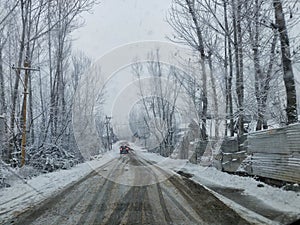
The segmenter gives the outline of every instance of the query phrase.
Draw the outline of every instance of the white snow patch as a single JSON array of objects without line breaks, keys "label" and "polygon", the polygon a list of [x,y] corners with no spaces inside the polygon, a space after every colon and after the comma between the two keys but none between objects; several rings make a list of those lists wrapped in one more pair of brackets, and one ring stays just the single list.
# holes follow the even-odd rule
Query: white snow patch
[{"label": "white snow patch", "polygon": [[[264,184],[264,187],[259,187],[257,185],[262,183],[251,177],[243,177],[222,172],[213,167],[204,167],[190,163],[186,160],[179,160],[172,159],[168,160],[169,164],[162,166],[168,169],[178,171],[178,165],[182,165],[183,162],[186,162],[184,167],[179,169],[185,172],[193,175],[193,180],[206,187],[213,186],[219,186],[226,188],[243,189],[245,195],[252,196],[261,201],[265,204],[280,212],[284,212],[292,216],[300,217],[300,193],[298,192],[290,191]],[[211,190],[210,191],[212,192],[221,200],[239,213],[241,213],[247,218],[251,220],[255,217],[259,222],[267,224],[271,221],[253,212],[251,212],[238,204],[219,194]],[[151,161],[158,162],[162,161],[166,159],[156,154],[151,153],[139,152],[143,157]]]},{"label": "white snow patch", "polygon": [[117,156],[118,151],[111,151],[101,156],[97,156],[94,160],[79,164],[69,170],[59,170],[51,173],[43,174],[39,176],[33,178],[26,181],[19,179],[18,182],[14,182],[13,186],[8,188],[4,188],[0,189],[0,224],[9,219],[30,208],[48,198],[56,194],[68,186],[86,176],[90,173],[95,169],[101,166]]}]

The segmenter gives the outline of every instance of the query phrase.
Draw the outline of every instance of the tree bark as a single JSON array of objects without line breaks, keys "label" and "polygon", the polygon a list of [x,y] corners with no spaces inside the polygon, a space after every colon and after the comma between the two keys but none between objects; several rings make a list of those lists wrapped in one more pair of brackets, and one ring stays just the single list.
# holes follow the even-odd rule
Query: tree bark
[{"label": "tree bark", "polygon": [[215,120],[215,128],[214,133],[215,131],[215,137],[218,138],[219,136],[219,108],[217,92],[216,87],[216,81],[213,72],[214,68],[213,70],[212,55],[210,51],[208,55],[208,60],[210,71],[210,78],[212,87],[213,99],[213,108]]},{"label": "tree bark", "polygon": [[0,115],[6,114],[7,108],[6,104],[5,89],[4,83],[3,66],[3,59],[2,52],[3,48],[2,47],[2,43],[0,43],[1,47],[0,45]]},{"label": "tree bark", "polygon": [[293,70],[290,51],[290,46],[286,23],[281,0],[273,0],[273,2],[275,13],[276,28],[277,28],[279,33],[281,46],[282,63],[283,71],[283,77],[286,90],[287,100],[286,115],[287,113],[287,123],[289,124],[296,123],[298,120],[297,105],[296,90]]},{"label": "tree bark", "polygon": [[233,14],[234,39],[235,60],[236,78],[236,88],[238,108],[238,122],[237,120],[238,135],[241,136],[244,134],[244,124],[243,120],[244,114],[244,97],[243,64],[243,53],[242,40],[241,19],[241,1],[239,0],[232,0]]},{"label": "tree bark", "polygon": [[201,132],[201,137],[199,137],[203,140],[207,140],[208,136],[207,134],[207,130],[206,126],[207,120],[208,100],[207,95],[207,75],[205,62],[206,56],[205,57],[204,43],[201,29],[198,23],[196,12],[195,13],[194,1],[190,0],[186,0],[186,3],[189,9],[189,12],[192,18],[196,31],[198,43],[198,50],[200,57],[200,63],[201,67],[202,83],[201,99],[202,107],[201,119],[202,123],[201,128],[200,134]]},{"label": "tree bark", "polygon": [[[224,8],[225,38],[225,65],[226,85],[226,122],[229,116],[229,126],[230,136],[234,136],[234,130],[233,111],[233,106],[232,91],[232,87],[233,67],[232,50],[232,46],[229,27],[227,13],[228,9],[227,8],[227,0],[224,0]],[[228,70],[228,64],[229,66],[229,73]],[[228,55],[227,57],[227,53],[228,51]]]},{"label": "tree bark", "polygon": [[[8,154],[9,160],[12,159],[12,155],[16,140],[15,133],[15,119],[16,113],[17,101],[19,86],[20,78],[21,72],[20,74],[20,69],[17,69],[15,79],[12,96],[11,110],[10,119],[10,129],[12,133],[12,138],[9,145]],[[20,42],[20,46],[18,58],[18,67],[21,67],[22,65],[23,56],[25,48],[25,41],[27,25],[28,17],[28,3],[27,3],[22,0],[21,0],[20,5],[21,3],[21,12],[22,30]]]}]

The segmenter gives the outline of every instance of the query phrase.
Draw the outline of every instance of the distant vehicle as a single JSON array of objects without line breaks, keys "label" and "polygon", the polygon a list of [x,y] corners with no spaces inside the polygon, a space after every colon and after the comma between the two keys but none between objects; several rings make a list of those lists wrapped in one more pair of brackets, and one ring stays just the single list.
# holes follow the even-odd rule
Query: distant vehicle
[{"label": "distant vehicle", "polygon": [[129,152],[130,149],[131,151],[130,147],[126,146],[127,145],[124,145],[120,146],[120,154],[128,154]]}]

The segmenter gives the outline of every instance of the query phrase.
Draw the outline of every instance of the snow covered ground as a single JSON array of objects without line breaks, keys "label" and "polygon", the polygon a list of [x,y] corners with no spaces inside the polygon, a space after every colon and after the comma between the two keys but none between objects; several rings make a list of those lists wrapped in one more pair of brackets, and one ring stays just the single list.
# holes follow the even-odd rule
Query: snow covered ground
[{"label": "snow covered ground", "polygon": [[[257,185],[262,183],[250,177],[243,177],[222,172],[213,167],[204,167],[187,162],[182,169],[180,170],[193,175],[193,180],[205,185],[217,185],[230,188],[240,189],[244,189],[246,194],[253,195],[262,200],[273,207],[281,211],[294,212],[299,214],[300,210],[300,192],[288,191],[284,190],[281,188],[273,187],[267,184],[263,184],[264,187],[258,188]],[[162,160],[162,157],[158,155],[144,152],[143,155],[149,159],[153,161],[158,162]],[[165,165],[165,167],[174,170],[178,169],[178,161],[185,161],[183,160],[173,160],[174,164],[169,165]]]},{"label": "snow covered ground", "polygon": [[28,180],[18,179],[14,178],[14,181],[12,186],[8,188],[4,188],[0,189],[0,225],[4,221],[17,215],[27,209],[30,208],[48,198],[54,195],[65,188],[91,173],[95,169],[103,165],[108,162],[112,159],[116,157],[117,152],[113,152],[97,157],[93,160],[85,163],[79,164],[69,170],[59,170],[54,172],[41,175]]},{"label": "snow covered ground", "polygon": [[[185,160],[175,160],[169,159],[168,164],[164,164],[163,167],[176,171],[181,171],[192,175],[192,180],[203,185],[214,194],[222,201],[240,214],[243,214],[246,219],[255,222],[259,221],[266,224],[274,224],[274,221],[271,221],[261,216],[254,212],[250,212],[248,209],[221,195],[212,190],[210,187],[219,187],[238,190],[243,190],[243,195],[252,196],[259,200],[258,204],[264,203],[263,204],[278,211],[289,215],[292,217],[300,218],[300,192],[288,191],[281,188],[271,186],[255,180],[254,178],[248,177],[243,177],[222,172],[213,167],[204,167],[190,163]],[[150,153],[140,148],[138,148],[142,157],[157,163],[162,167],[163,158],[156,154]],[[257,186],[264,185],[261,187]]]},{"label": "snow covered ground", "polygon": [[[300,207],[300,192],[289,191],[263,184],[263,187],[257,187],[261,183],[250,177],[242,177],[221,172],[211,167],[203,167],[189,163],[185,160],[177,160],[171,159],[167,161],[162,157],[156,154],[150,153],[143,149],[136,146],[132,146],[137,154],[150,161],[156,162],[160,166],[175,171],[182,171],[193,175],[192,179],[197,182],[205,186],[226,204],[245,216],[248,220],[254,217],[258,220],[267,224],[271,222],[253,212],[253,213],[231,200],[213,191],[209,187],[214,186],[218,186],[226,188],[242,189],[244,195],[254,196],[265,204],[281,212],[289,213],[287,214],[299,217]],[[62,170],[51,173],[41,175],[25,181],[20,180],[14,183],[12,187],[0,189],[0,223],[19,214],[21,212],[52,196],[90,173],[95,169],[115,158],[118,154],[118,150],[114,147],[114,151],[98,157],[93,160],[76,166],[68,170]]]}]

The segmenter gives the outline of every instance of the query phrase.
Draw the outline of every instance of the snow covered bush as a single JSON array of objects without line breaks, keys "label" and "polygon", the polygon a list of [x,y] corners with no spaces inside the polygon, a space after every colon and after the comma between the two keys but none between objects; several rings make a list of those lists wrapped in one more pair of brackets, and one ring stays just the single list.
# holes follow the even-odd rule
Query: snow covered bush
[{"label": "snow covered bush", "polygon": [[73,154],[63,149],[62,147],[50,144],[37,148],[36,146],[30,149],[29,148],[27,155],[28,155],[27,160],[29,165],[32,166],[38,170],[42,172],[50,172],[54,171],[58,169],[68,169],[78,163],[78,161]]}]

